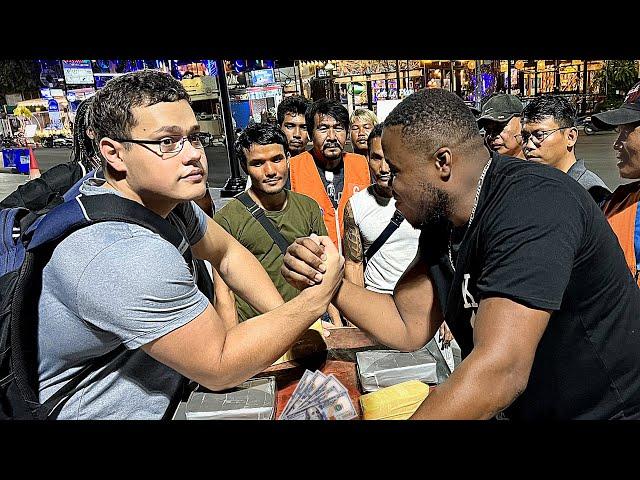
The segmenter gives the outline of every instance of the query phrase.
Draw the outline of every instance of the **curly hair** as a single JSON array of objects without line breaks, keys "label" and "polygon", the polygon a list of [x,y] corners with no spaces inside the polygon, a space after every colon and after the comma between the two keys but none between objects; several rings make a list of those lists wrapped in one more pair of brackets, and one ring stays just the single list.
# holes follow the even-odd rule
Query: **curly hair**
[{"label": "curly hair", "polygon": [[81,163],[87,171],[95,169],[99,167],[101,162],[94,140],[89,134],[89,130],[93,132],[93,128],[88,124],[88,111],[94,97],[89,97],[81,102],[76,110],[73,128],[73,145],[70,159],[72,162]]},{"label": "curly hair", "polygon": [[413,151],[428,152],[433,151],[441,146],[447,145],[451,146],[462,143],[476,136],[480,138],[479,130],[474,116],[463,100],[456,95],[443,89],[425,89],[408,96],[389,113],[384,122],[384,127],[402,126],[402,140],[405,146]]},{"label": "curly hair", "polygon": [[286,137],[282,131],[277,127],[273,125],[265,123],[255,123],[245,128],[238,136],[234,143],[234,152],[243,171],[247,174],[247,160],[245,150],[250,150],[251,146],[255,144],[260,145],[266,145],[277,144],[282,145],[286,157],[288,154],[288,142]]},{"label": "curly hair", "polygon": [[[89,123],[95,132],[96,140],[106,137],[113,138],[127,138],[132,128],[136,126],[136,120],[132,112],[133,108],[152,105],[162,102],[174,102],[182,100],[190,101],[189,96],[181,83],[170,75],[156,70],[141,70],[117,77],[107,82],[105,86],[94,95],[89,112]],[[125,148],[130,148],[130,145],[125,144]]]}]

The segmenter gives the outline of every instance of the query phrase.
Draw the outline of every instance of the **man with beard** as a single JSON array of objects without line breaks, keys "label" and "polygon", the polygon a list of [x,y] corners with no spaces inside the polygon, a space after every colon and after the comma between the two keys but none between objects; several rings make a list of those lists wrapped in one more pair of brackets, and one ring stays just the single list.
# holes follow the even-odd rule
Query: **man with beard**
[{"label": "man with beard", "polygon": [[[343,245],[345,260],[345,279],[355,284],[376,292],[391,295],[398,281],[417,254],[420,231],[409,224],[396,208],[391,188],[389,184],[391,177],[389,166],[385,159],[381,141],[383,126],[378,123],[369,134],[367,156],[374,183],[351,197],[345,208],[345,231]],[[444,322],[441,326],[438,347],[445,353],[453,339],[450,331]],[[460,349],[455,343],[453,348]]]},{"label": "man with beard", "polygon": [[[312,199],[304,195],[289,191],[285,186],[288,175],[289,156],[286,135],[276,127],[268,124],[255,124],[246,128],[238,137],[234,146],[235,153],[242,168],[251,180],[251,187],[243,195],[247,195],[253,203],[252,208],[261,210],[269,221],[273,224],[289,245],[299,236],[326,235],[326,230],[318,204]],[[260,262],[285,301],[290,300],[297,296],[300,292],[287,283],[280,273],[283,255],[278,245],[238,196],[230,201],[218,212],[214,215],[214,220],[254,255]],[[217,311],[235,312],[231,318],[225,318],[225,322],[229,327],[259,315],[258,311],[238,295],[233,294],[217,274],[215,278],[216,306]]]},{"label": "man with beard", "polygon": [[[617,153],[619,173],[622,178],[631,179],[640,179],[640,83],[637,83],[628,93],[621,107],[617,109],[597,114],[592,117],[594,124],[615,125],[619,134],[613,146]],[[640,181],[619,186],[603,206],[603,210],[622,247],[629,268],[636,282],[640,287],[640,210],[638,206],[640,199]]]},{"label": "man with beard", "polygon": [[583,160],[576,160],[575,147],[578,137],[578,131],[575,125],[575,109],[565,97],[545,95],[534,99],[524,109],[522,115],[522,146],[526,159],[555,167],[570,176],[583,186],[597,203],[601,204],[611,193],[607,186],[597,175],[586,168]]},{"label": "man with beard", "polygon": [[311,104],[305,114],[306,126],[313,143],[313,149],[293,157],[290,163],[291,190],[307,195],[315,200],[320,206],[329,236],[341,252],[342,246],[344,208],[350,197],[355,193],[366,188],[371,182],[367,161],[364,156],[344,151],[349,123],[348,111],[342,104],[333,100],[321,99]]},{"label": "man with beard", "polygon": [[367,109],[356,109],[352,114],[350,120],[350,135],[354,153],[360,154],[366,157],[367,156],[368,148],[367,140],[374,127],[378,124],[378,120],[375,114],[371,111]]},{"label": "man with beard", "polygon": [[[332,302],[356,325],[391,348],[410,351],[423,346],[445,319],[462,350],[463,360],[450,377],[426,398],[411,418],[489,419],[500,413],[514,419],[614,419],[640,418],[640,292],[627,272],[626,260],[604,216],[585,189],[557,169],[487,151],[471,112],[455,94],[439,89],[427,89],[409,96],[394,109],[384,122],[382,146],[393,177],[392,188],[397,207],[411,224],[422,229],[419,254],[398,283],[392,296],[375,293],[344,280]],[[297,240],[288,250],[282,271],[287,280],[302,287],[322,273],[322,247],[309,238]],[[451,247],[460,238],[458,250]]]},{"label": "man with beard", "polygon": [[520,119],[523,108],[521,101],[514,95],[500,93],[490,97],[482,107],[480,115],[477,121],[479,128],[484,128],[485,132],[485,142],[489,149],[500,154],[525,159],[522,149],[521,123]]}]

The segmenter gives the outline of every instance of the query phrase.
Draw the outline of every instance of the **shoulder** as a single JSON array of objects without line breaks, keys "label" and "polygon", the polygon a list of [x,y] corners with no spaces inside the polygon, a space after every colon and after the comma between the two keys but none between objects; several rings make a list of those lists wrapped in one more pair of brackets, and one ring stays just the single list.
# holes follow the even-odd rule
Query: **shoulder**
[{"label": "shoulder", "polygon": [[611,195],[604,205],[603,208],[605,215],[609,216],[622,210],[640,201],[640,181],[618,186]]},{"label": "shoulder", "polygon": [[354,153],[349,152],[344,154],[344,158],[345,162],[348,162],[354,164],[360,164],[360,166],[365,165],[366,165],[368,169],[368,163],[366,157],[362,155]]},{"label": "shoulder", "polygon": [[237,198],[233,198],[223,206],[219,211],[215,213],[213,218],[217,223],[221,224],[225,222],[231,224],[240,221],[246,221],[251,215],[243,204]]},{"label": "shoulder", "polygon": [[288,190],[289,197],[289,201],[295,204],[301,205],[307,207],[314,207],[318,209],[320,208],[316,200],[305,194],[299,192],[295,192]]},{"label": "shoulder", "polygon": [[297,164],[307,161],[310,159],[312,159],[312,155],[307,151],[301,153],[290,158],[290,165]]}]

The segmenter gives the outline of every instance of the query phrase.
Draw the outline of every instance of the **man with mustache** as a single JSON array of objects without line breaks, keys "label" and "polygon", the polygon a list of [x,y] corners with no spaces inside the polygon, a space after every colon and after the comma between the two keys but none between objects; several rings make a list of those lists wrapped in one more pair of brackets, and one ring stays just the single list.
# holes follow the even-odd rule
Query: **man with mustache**
[{"label": "man with mustache", "polygon": [[348,109],[335,100],[321,99],[311,104],[305,114],[306,126],[313,143],[313,148],[292,158],[290,162],[290,178],[292,191],[304,194],[314,199],[320,206],[329,236],[340,251],[342,250],[343,222],[344,208],[352,194],[365,189],[371,183],[368,163],[364,156],[344,151],[349,123]]},{"label": "man with mustache", "polygon": [[[488,419],[500,414],[512,419],[640,419],[640,290],[633,282],[618,242],[600,209],[582,186],[557,169],[501,155],[486,148],[472,113],[456,94],[440,89],[424,89],[405,98],[385,119],[381,145],[392,175],[391,186],[397,207],[411,225],[421,229],[418,254],[390,296],[367,290],[344,279],[332,301],[351,322],[384,345],[409,352],[423,347],[445,320],[462,349],[463,360],[451,375],[427,396],[411,418],[418,419]],[[299,239],[287,249],[282,274],[299,288],[322,279],[324,248],[312,239]]]},{"label": "man with mustache", "polygon": [[527,160],[549,165],[563,171],[583,186],[597,203],[601,204],[611,193],[605,183],[594,173],[586,168],[583,160],[577,160],[575,153],[575,147],[578,137],[578,131],[575,125],[575,109],[566,98],[559,96],[544,95],[533,99],[522,111],[522,148]]},{"label": "man with mustache", "polygon": [[[240,165],[251,180],[251,186],[244,195],[248,195],[253,203],[251,208],[260,209],[289,245],[299,236],[328,234],[318,205],[313,199],[285,188],[289,172],[289,153],[287,138],[281,130],[272,125],[259,123],[247,127],[236,139],[234,149]],[[230,201],[214,216],[214,220],[254,255],[260,262],[285,301],[295,298],[300,292],[285,281],[280,272],[283,255],[276,242],[240,199],[236,197]],[[224,319],[228,328],[259,315],[258,311],[238,295],[233,294],[217,274],[215,278],[216,306],[217,311],[232,312],[232,316]]]},{"label": "man with mustache", "polygon": [[[621,177],[628,179],[640,179],[640,83],[637,83],[628,93],[621,107],[617,109],[597,114],[592,117],[594,124],[615,125],[619,134],[613,146],[617,153],[618,161],[617,165]],[[640,198],[640,181],[624,185],[620,185],[613,193],[603,206],[603,210],[622,247],[629,268],[636,282],[640,288],[640,210],[639,206]]]},{"label": "man with mustache", "polygon": [[367,109],[355,109],[351,116],[350,123],[350,135],[354,153],[360,154],[366,157],[368,152],[368,147],[367,140],[374,127],[378,124],[378,120],[375,114],[371,111]]}]

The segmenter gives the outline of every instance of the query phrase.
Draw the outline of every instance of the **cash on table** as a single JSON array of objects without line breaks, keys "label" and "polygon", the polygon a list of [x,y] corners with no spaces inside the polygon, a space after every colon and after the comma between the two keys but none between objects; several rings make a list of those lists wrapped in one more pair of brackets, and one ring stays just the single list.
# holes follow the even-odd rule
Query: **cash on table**
[{"label": "cash on table", "polygon": [[302,377],[279,418],[281,420],[349,420],[357,417],[357,412],[349,396],[348,391],[337,379],[333,374],[325,375],[319,371],[312,372],[306,369]]}]

